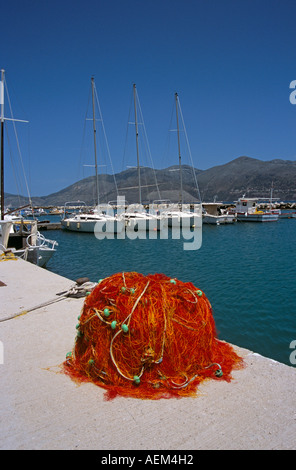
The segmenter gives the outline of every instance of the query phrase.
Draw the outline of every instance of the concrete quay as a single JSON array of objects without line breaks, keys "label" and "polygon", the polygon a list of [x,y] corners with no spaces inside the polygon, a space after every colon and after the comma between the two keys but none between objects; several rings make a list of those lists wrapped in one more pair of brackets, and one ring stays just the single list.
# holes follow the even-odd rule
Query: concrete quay
[{"label": "concrete quay", "polygon": [[196,398],[188,398],[151,401],[117,397],[111,401],[104,401],[104,390],[89,383],[77,385],[70,378],[59,372],[59,366],[73,346],[76,333],[75,327],[84,299],[80,298],[67,298],[54,302],[59,298],[58,293],[68,290],[74,282],[24,261],[11,259],[0,263],[0,341],[2,356],[0,364],[0,395],[1,399],[0,428],[1,437],[0,446],[2,450],[124,450],[179,450],[291,450],[296,448],[296,369],[261,356],[251,351],[233,346],[244,359],[247,367],[233,372],[233,379],[230,383],[211,380],[203,383]]}]

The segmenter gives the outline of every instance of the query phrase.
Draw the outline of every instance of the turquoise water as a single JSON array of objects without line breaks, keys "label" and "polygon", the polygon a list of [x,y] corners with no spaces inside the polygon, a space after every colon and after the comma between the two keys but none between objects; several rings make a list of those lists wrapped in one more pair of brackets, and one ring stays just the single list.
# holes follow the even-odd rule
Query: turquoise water
[{"label": "turquoise water", "polygon": [[44,233],[49,238],[57,240],[59,244],[58,251],[50,261],[47,269],[74,280],[80,277],[87,277],[92,281],[123,271],[136,271],[144,274],[160,272],[183,281],[190,281],[205,292],[212,305],[219,338],[284,363],[290,365],[291,341],[296,340],[296,219],[286,219],[271,223],[238,223],[227,225],[215,226],[203,225],[202,247],[195,251],[183,251],[183,240],[148,240],[131,240],[127,238],[123,240],[97,240],[93,234],[76,233],[60,230]]}]

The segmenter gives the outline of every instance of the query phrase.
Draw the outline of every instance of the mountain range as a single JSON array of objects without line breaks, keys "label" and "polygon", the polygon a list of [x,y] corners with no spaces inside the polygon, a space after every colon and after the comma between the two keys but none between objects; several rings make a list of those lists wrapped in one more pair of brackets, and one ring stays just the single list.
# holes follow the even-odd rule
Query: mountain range
[{"label": "mountain range", "polygon": [[[271,188],[273,188],[273,197],[283,201],[296,201],[296,161],[276,159],[268,161],[264,161],[246,156],[241,156],[225,164],[213,167],[206,170],[199,170],[186,165],[182,165],[182,171],[183,203],[192,203],[198,201],[200,195],[202,202],[210,202],[214,200],[228,202],[233,202],[243,195],[250,197],[270,198]],[[141,180],[141,189],[142,203],[151,203],[155,200],[164,199],[177,203],[180,199],[180,174],[178,165],[164,169],[156,170],[146,167],[140,168]],[[116,200],[117,194],[125,197],[127,203],[139,202],[139,189],[137,168],[132,168],[113,175],[103,174],[99,176],[100,203],[105,203]],[[32,197],[33,205],[37,207],[62,206],[69,201],[83,201],[88,205],[95,204],[95,176],[81,180],[59,191],[46,196]],[[5,207],[19,207],[28,203],[28,198],[5,193]]]}]

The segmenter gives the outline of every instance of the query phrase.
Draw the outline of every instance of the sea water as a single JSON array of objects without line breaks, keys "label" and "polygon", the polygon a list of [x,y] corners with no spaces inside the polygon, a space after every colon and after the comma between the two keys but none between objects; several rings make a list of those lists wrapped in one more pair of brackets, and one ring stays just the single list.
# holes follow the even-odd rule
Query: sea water
[{"label": "sea water", "polygon": [[57,251],[48,264],[47,269],[61,275],[74,280],[80,277],[87,277],[94,282],[118,272],[136,271],[144,274],[162,273],[182,281],[191,281],[198,288],[203,290],[211,303],[219,339],[226,341],[289,365],[296,366],[291,360],[293,351],[291,344],[296,338],[296,219],[284,219],[277,222],[255,223],[238,222],[219,226],[203,225],[201,249],[184,251],[182,239],[153,240],[147,239],[108,239],[98,240],[93,234],[70,232],[59,230],[45,233],[47,238],[55,239],[59,244]]}]

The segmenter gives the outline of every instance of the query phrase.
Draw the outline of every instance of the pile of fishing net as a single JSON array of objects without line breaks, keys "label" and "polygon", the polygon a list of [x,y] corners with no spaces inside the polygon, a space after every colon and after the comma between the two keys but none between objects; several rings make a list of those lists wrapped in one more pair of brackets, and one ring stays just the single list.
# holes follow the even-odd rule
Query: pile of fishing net
[{"label": "pile of fishing net", "polygon": [[102,280],[86,298],[77,326],[77,334],[73,351],[68,353],[64,365],[64,370],[72,379],[80,381],[90,381],[106,389],[107,393],[106,399],[111,399],[118,395],[149,399],[189,396],[195,396],[198,385],[207,378],[230,381],[232,369],[242,367],[242,360],[228,343],[219,340],[216,336],[216,330],[211,305],[205,294],[191,283],[169,278],[163,274],[145,275],[134,272],[115,274]]}]

